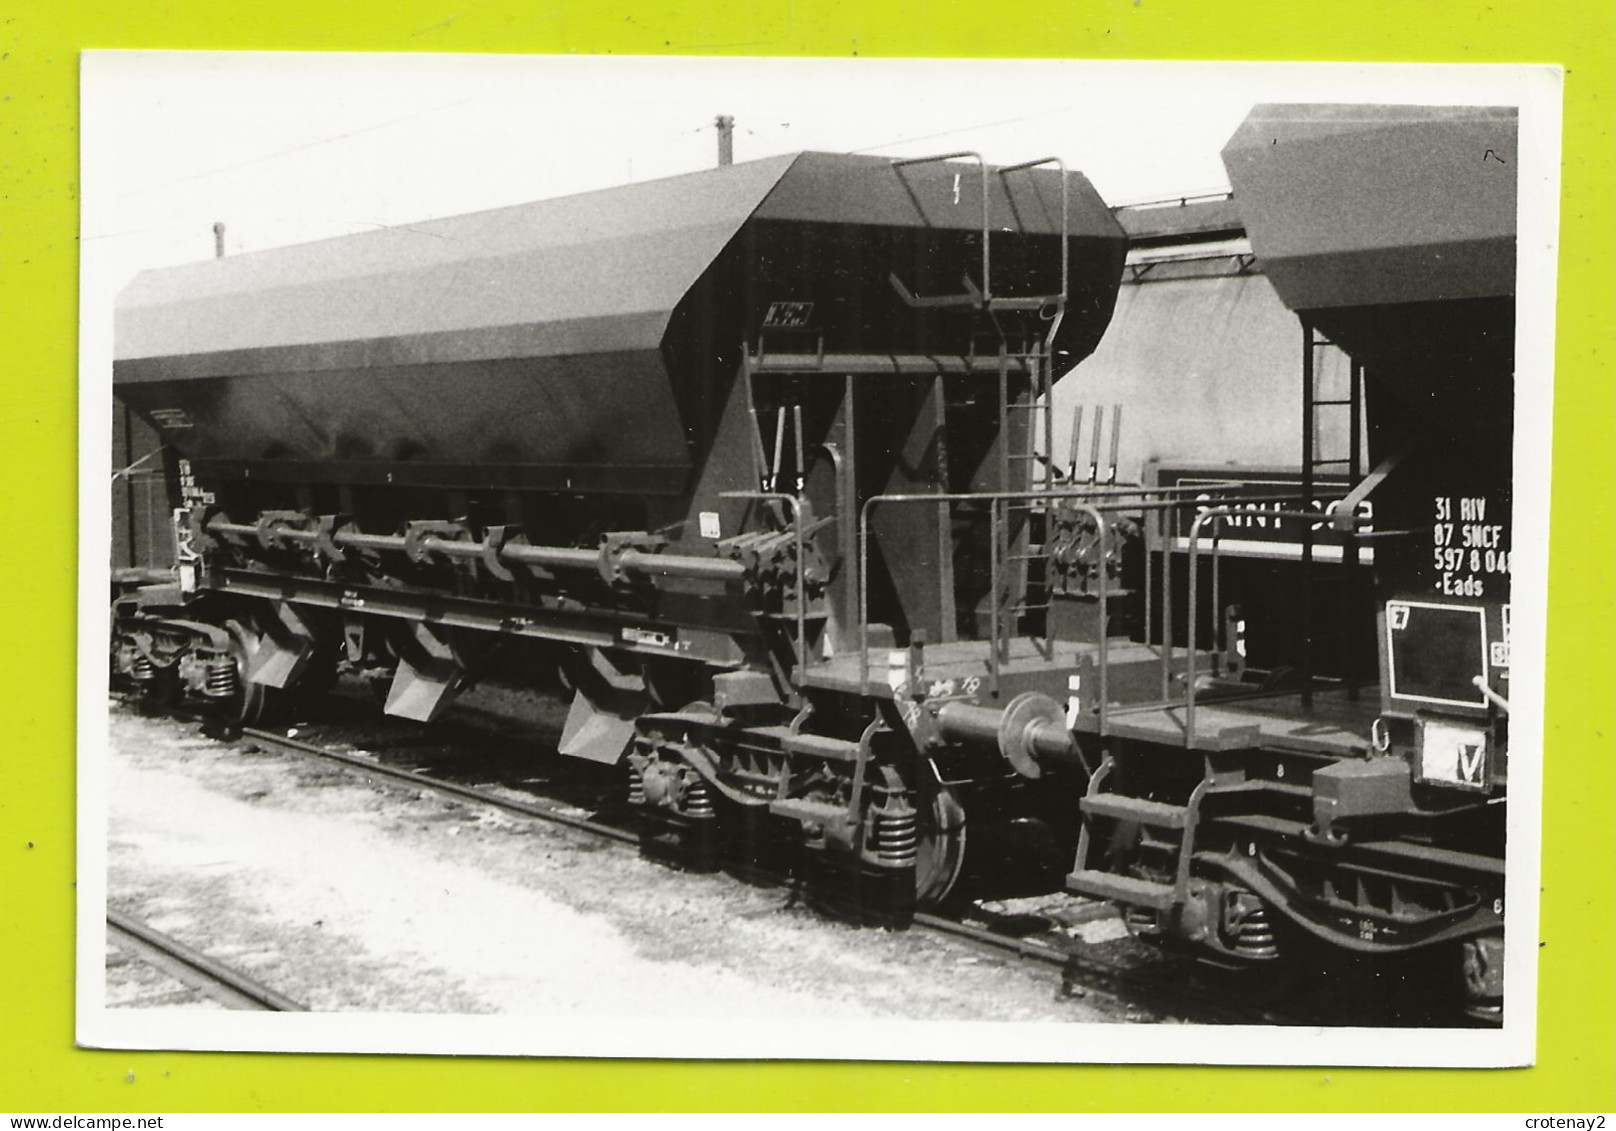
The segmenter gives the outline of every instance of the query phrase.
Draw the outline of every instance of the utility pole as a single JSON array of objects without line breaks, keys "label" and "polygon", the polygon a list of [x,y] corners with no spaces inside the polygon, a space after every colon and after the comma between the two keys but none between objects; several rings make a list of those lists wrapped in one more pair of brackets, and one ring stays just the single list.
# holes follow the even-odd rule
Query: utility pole
[{"label": "utility pole", "polygon": [[714,121],[717,129],[718,167],[724,167],[733,164],[733,140],[734,118],[729,115],[718,115]]},{"label": "utility pole", "polygon": [[225,255],[225,223],[216,221],[213,225],[213,231],[215,242],[215,252],[216,258],[223,258]]}]

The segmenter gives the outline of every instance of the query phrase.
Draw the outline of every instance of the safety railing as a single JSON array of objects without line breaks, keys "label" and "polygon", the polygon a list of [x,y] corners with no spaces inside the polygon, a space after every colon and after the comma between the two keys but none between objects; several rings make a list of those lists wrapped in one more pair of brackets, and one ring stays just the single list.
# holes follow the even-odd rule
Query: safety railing
[{"label": "safety railing", "polygon": [[[1177,652],[1172,621],[1172,550],[1179,515],[1196,508],[1189,536],[1185,690],[1186,745],[1193,735],[1200,645],[1197,611],[1200,597],[1199,570],[1203,532],[1210,522],[1213,526],[1211,589],[1215,640],[1219,634],[1216,611],[1221,589],[1220,525],[1231,517],[1247,515],[1252,504],[1287,506],[1305,502],[1296,495],[1242,496],[1229,504],[1205,498],[1205,487],[1142,487],[1122,486],[1015,492],[877,494],[863,502],[858,520],[859,668],[861,685],[868,683],[872,669],[869,638],[870,522],[876,507],[892,505],[987,503],[990,519],[988,694],[997,696],[1013,627],[1004,620],[999,598],[1006,564],[999,558],[1000,530],[1009,503],[1030,501],[1064,504],[1093,522],[1101,557],[1094,588],[1100,628],[1096,642],[1098,725],[1105,734],[1110,719],[1110,614],[1112,580],[1102,558],[1115,515],[1144,513],[1160,523],[1162,557],[1159,596],[1163,611],[1158,654],[1163,692],[1158,706],[1173,706],[1175,698],[1171,689]],[[1144,588],[1146,640],[1150,635],[1153,589],[1157,585],[1147,552]],[[1320,522],[1328,518],[1310,510],[1263,510],[1267,517]],[[1044,637],[1047,645],[1052,629],[1046,621]],[[1174,532],[1166,531],[1167,520],[1173,521]]]},{"label": "safety railing", "polygon": [[[1051,347],[1064,316],[1064,308],[1069,296],[1070,233],[1069,186],[1066,164],[1059,157],[1046,157],[999,168],[997,172],[1001,180],[1011,174],[1049,165],[1056,166],[1060,178],[1061,194],[1061,283],[1058,295],[1026,296],[1001,301],[1002,305],[1011,306],[1034,304],[1040,307],[1052,303],[1057,307],[1046,335],[1046,346]],[[1020,224],[1019,211],[1015,209],[1014,197],[1007,189],[1006,197]]]},{"label": "safety railing", "polygon": [[[891,166],[896,172],[908,167],[958,160],[973,160],[978,168],[981,196],[981,250],[982,278],[979,290],[965,278],[966,293],[959,295],[922,296],[914,294],[895,273],[889,274],[889,282],[906,304],[914,308],[967,306],[979,309],[1002,310],[1038,310],[1052,304],[1056,308],[1046,335],[1046,343],[1052,343],[1063,319],[1065,305],[1069,297],[1070,225],[1070,191],[1066,165],[1062,159],[1051,156],[992,169],[978,152],[962,150],[930,156],[892,159]],[[991,274],[991,173],[1004,180],[1010,175],[1050,165],[1058,168],[1061,198],[1061,265],[1060,288],[1057,293],[1005,296],[995,295]],[[1006,187],[1006,197],[1019,225],[1020,217],[1013,196]],[[914,199],[906,179],[904,185]]]},{"label": "safety railing", "polygon": [[[1223,522],[1232,516],[1250,514],[1247,505],[1252,502],[1275,503],[1305,503],[1307,499],[1297,496],[1283,496],[1258,499],[1242,499],[1240,503],[1205,508],[1197,513],[1189,532],[1186,645],[1184,744],[1189,748],[1194,738],[1199,670],[1198,631],[1198,592],[1200,540],[1203,528],[1208,522],[1213,523],[1211,597],[1212,620],[1215,647],[1226,647],[1227,639],[1219,639],[1220,575],[1219,540]],[[1309,510],[1263,510],[1264,516],[1276,519],[1298,519],[1310,522],[1323,521],[1325,517]],[[1163,576],[1170,575],[1168,552],[1163,554]],[[1164,648],[1172,647],[1170,639],[1164,635]]]},{"label": "safety railing", "polygon": [[[1226,648],[1226,640],[1218,636],[1222,622],[1218,614],[1220,603],[1220,541],[1222,524],[1231,518],[1248,516],[1250,503],[1305,504],[1312,501],[1303,495],[1261,497],[1242,497],[1238,503],[1204,508],[1197,515],[1191,526],[1188,539],[1188,607],[1185,715],[1186,745],[1194,734],[1198,679],[1197,618],[1200,540],[1203,527],[1210,522],[1213,530],[1211,558],[1211,609],[1215,648]],[[1291,519],[1305,522],[1304,545],[1312,545],[1312,532],[1319,526],[1340,521],[1333,507],[1323,512],[1303,509],[1262,510],[1262,516],[1274,519]],[[1406,537],[1418,532],[1410,530],[1353,531],[1351,536],[1358,541]],[[1312,672],[1304,673],[1310,691]],[[1163,592],[1169,591],[1168,579],[1164,576]],[[1164,575],[1167,571],[1168,555],[1164,553]],[[1170,639],[1164,635],[1164,644],[1170,647]]]},{"label": "safety railing", "polygon": [[[1093,521],[1101,552],[1095,594],[1098,612],[1097,677],[1100,723],[1103,731],[1109,711],[1110,577],[1103,558],[1111,527],[1108,515],[1194,506],[1196,502],[1184,496],[1205,491],[1197,487],[1146,487],[1124,485],[1052,490],[1004,492],[887,494],[868,497],[860,508],[858,533],[859,667],[861,685],[870,679],[869,629],[870,623],[869,595],[870,515],[880,505],[985,503],[990,507],[989,631],[988,668],[990,696],[999,694],[1002,667],[1009,658],[1010,628],[1001,611],[1000,591],[1004,584],[1004,562],[1000,560],[1000,524],[1006,521],[1005,508],[1013,502],[1064,503]],[[1044,642],[1047,647],[1053,630],[1046,618]],[[1164,653],[1172,642],[1164,639]]]},{"label": "safety railing", "polygon": [[[1219,485],[1224,496],[1213,496],[1205,487],[1191,488],[1199,497],[1177,507],[1159,511],[1155,516],[1156,543],[1161,550],[1161,573],[1158,579],[1149,554],[1145,556],[1144,613],[1146,626],[1155,624],[1155,602],[1161,603],[1161,654],[1160,675],[1161,697],[1164,703],[1172,701],[1173,664],[1177,654],[1172,599],[1173,551],[1183,539],[1178,522],[1181,513],[1189,504],[1197,507],[1197,524],[1203,514],[1223,519],[1234,518],[1293,519],[1307,522],[1310,527],[1331,522],[1329,513],[1306,510],[1272,510],[1269,506],[1305,505],[1309,500],[1299,494],[1239,495],[1231,498],[1226,493],[1240,488],[1242,484]],[[1191,571],[1188,611],[1192,630],[1195,624],[1198,556],[1193,552],[1189,554]],[[1213,587],[1214,624],[1218,596],[1220,561],[1214,540]],[[1375,537],[1371,534],[1359,534],[1359,538]],[[1192,524],[1192,535],[1199,528]],[[1257,505],[1266,509],[1253,511]]]},{"label": "safety railing", "polygon": [[[890,166],[895,170],[918,165],[940,163],[952,160],[974,160],[978,166],[981,187],[982,269],[982,289],[981,300],[991,301],[990,197],[988,167],[980,153],[973,151],[955,151],[948,153],[922,157],[893,159]],[[968,301],[974,305],[978,296],[947,296],[929,297],[914,296],[893,274],[891,278],[894,286],[910,306],[935,306],[958,305]]]},{"label": "safety railing", "polygon": [[[1008,502],[1033,500],[1066,501],[1091,516],[1103,538],[1106,527],[1104,517],[1098,508],[1077,500],[1093,498],[1094,490],[1056,492],[926,493],[877,495],[866,499],[859,512],[859,578],[860,683],[868,684],[870,671],[869,648],[869,522],[872,511],[879,505],[985,503],[990,507],[990,612],[989,689],[991,695],[998,695],[1003,646],[1009,642],[1003,630],[1000,591],[1003,584],[1003,563],[1000,559],[1001,523],[1005,521],[1002,509]],[[1101,623],[1105,622],[1108,609],[1108,586],[1102,569],[1098,592]],[[1107,679],[1106,647],[1102,632],[1099,681],[1103,703]]]}]

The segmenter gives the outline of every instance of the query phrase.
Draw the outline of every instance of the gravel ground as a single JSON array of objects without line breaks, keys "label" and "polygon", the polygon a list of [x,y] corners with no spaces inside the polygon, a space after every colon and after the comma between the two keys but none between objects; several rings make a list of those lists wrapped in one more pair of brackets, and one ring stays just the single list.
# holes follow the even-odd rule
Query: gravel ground
[{"label": "gravel ground", "polygon": [[[188,726],[114,710],[111,729],[108,901],[113,906],[317,1010],[576,1015],[1102,1021],[1138,1018],[1118,1005],[1063,996],[1054,973],[924,934],[858,929],[827,921],[793,904],[786,890],[749,887],[727,877],[678,873],[642,860],[630,848],[288,755],[225,747]],[[157,981],[141,963],[112,959],[108,969],[108,1005],[215,1008],[214,1003]],[[1116,923],[1100,919],[1077,933],[1096,945],[1116,938]]]}]

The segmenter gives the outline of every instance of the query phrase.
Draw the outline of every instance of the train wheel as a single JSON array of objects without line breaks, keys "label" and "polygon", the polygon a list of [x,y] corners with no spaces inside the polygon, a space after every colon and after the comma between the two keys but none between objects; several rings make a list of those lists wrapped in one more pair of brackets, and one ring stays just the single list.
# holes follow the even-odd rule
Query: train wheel
[{"label": "train wheel", "polygon": [[935,768],[928,759],[923,759],[913,802],[919,815],[915,873],[916,883],[916,905],[923,910],[939,906],[953,890],[963,870],[966,851],[967,828],[965,811],[950,787],[939,780]]},{"label": "train wheel", "polygon": [[[639,811],[640,852],[647,858],[684,871],[713,872],[721,867],[720,807],[723,799],[679,754],[681,738],[657,736],[649,740],[637,737],[629,761],[628,798]],[[689,703],[683,711],[716,720],[719,714],[709,703]]]},{"label": "train wheel", "polygon": [[1464,995],[1463,1013],[1468,1020],[1478,1025],[1489,1027],[1501,1025],[1503,1018],[1503,959],[1504,941],[1501,933],[1464,940],[1459,949]]},{"label": "train wheel", "polygon": [[153,668],[149,676],[136,682],[138,697],[138,708],[141,714],[154,716],[162,715],[179,705],[183,697],[183,691],[176,666]]}]

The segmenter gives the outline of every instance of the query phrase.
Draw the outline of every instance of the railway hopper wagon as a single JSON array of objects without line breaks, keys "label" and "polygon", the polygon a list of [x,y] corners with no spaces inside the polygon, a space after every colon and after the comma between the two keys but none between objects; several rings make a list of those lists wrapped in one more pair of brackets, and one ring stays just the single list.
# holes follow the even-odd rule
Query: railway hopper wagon
[{"label": "railway hopper wagon", "polygon": [[572,698],[560,752],[624,767],[629,800],[644,813],[646,849],[695,867],[789,861],[826,906],[891,923],[949,894],[974,854],[1028,852],[1058,881],[1071,857],[1050,823],[1073,818],[1086,773],[1067,715],[1151,684],[1156,656],[1125,639],[1097,666],[1116,608],[1129,525],[1123,500],[1061,481],[1048,460],[1051,386],[1096,347],[1114,305],[1127,239],[1086,179],[1052,160],[995,168],[968,154],[912,160],[806,153],[495,211],[142,274],[122,293],[116,317],[115,392],[161,435],[179,546],[172,584],[125,588],[114,600],[114,668],[156,702],[201,698],[242,723],[258,720],[344,671],[372,676],[391,715],[430,721],[476,679],[540,682],[556,669]]},{"label": "railway hopper wagon", "polygon": [[[1501,1017],[1510,629],[1510,504],[1514,355],[1516,117],[1510,110],[1269,106],[1256,108],[1223,152],[1251,245],[1279,297],[1297,314],[1302,393],[1300,495],[1269,512],[1295,519],[1305,575],[1327,544],[1348,577],[1372,551],[1373,612],[1379,660],[1378,688],[1309,679],[1291,696],[1212,702],[1216,671],[1191,676],[1176,699],[1154,707],[1106,711],[1104,758],[1082,802],[1084,830],[1070,889],[1121,901],[1139,932],[1242,964],[1264,964],[1312,941],[1359,954],[1445,950],[1470,1013],[1489,1022]],[[1290,620],[1305,643],[1323,645],[1318,616],[1339,594],[1313,576],[1290,601],[1243,610],[1242,617]],[[1203,559],[1241,513],[1214,501],[1196,505],[1188,534]],[[1209,595],[1190,566],[1189,607]],[[1320,492],[1324,479],[1345,473],[1350,490]],[[1319,438],[1345,423],[1344,442],[1322,446]]]},{"label": "railway hopper wagon", "polygon": [[[472,681],[559,682],[571,699],[560,752],[621,767],[647,851],[689,866],[796,871],[822,908],[889,924],[988,879],[1000,890],[1059,888],[1120,903],[1136,932],[1246,967],[1282,963],[1306,939],[1364,954],[1447,946],[1461,958],[1475,1011],[1495,1019],[1499,1004],[1508,651],[1509,438],[1513,361],[1513,118],[1488,113],[1261,108],[1225,151],[1236,198],[1212,209],[1250,233],[1229,285],[1260,264],[1263,294],[1300,314],[1301,437],[1295,448],[1207,429],[1136,476],[1118,473],[1116,415],[1106,473],[1095,412],[1089,466],[1055,458],[1057,421],[1114,314],[1129,238],[1085,180],[1051,161],[995,169],[966,153],[916,160],[807,154],[140,276],[119,302],[115,379],[119,397],[160,433],[177,527],[173,583],[121,589],[114,607],[114,667],[156,702],[204,698],[233,720],[255,721],[345,670],[372,678],[393,715],[431,721]],[[1112,357],[1156,350],[1166,288],[1129,305]],[[1185,372],[1184,400],[1247,380],[1247,369],[1212,359]],[[1130,413],[1169,430],[1188,419],[1155,383]],[[1478,146],[1499,158],[1476,180],[1456,164]],[[1380,677],[1358,663],[1373,638]]]}]

